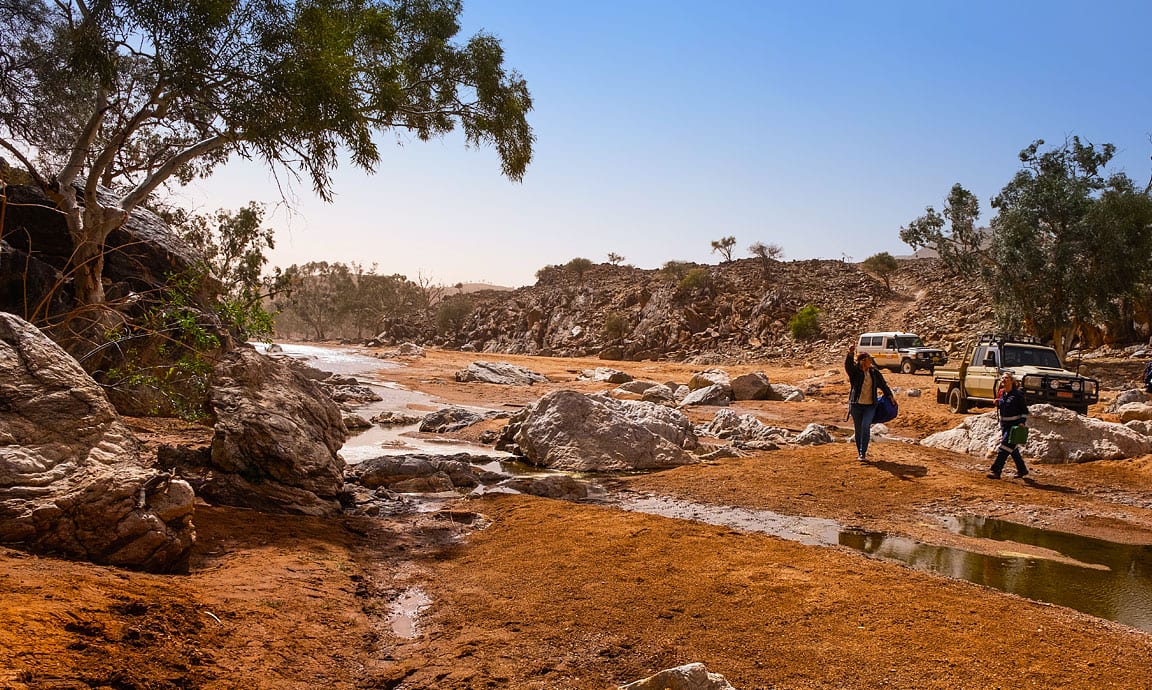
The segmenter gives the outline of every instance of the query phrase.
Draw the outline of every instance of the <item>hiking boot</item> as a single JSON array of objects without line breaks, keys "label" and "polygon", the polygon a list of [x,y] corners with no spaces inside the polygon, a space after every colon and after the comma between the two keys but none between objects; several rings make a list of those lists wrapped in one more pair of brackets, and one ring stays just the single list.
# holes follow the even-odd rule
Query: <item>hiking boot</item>
[{"label": "hiking boot", "polygon": [[997,473],[989,472],[990,473],[986,474],[986,478],[997,480],[1001,479],[1001,475]]},{"label": "hiking boot", "polygon": [[1023,472],[1025,473],[1017,474],[1016,477],[1017,478],[1022,480],[1027,478],[1031,475],[1030,474],[1029,472]]}]

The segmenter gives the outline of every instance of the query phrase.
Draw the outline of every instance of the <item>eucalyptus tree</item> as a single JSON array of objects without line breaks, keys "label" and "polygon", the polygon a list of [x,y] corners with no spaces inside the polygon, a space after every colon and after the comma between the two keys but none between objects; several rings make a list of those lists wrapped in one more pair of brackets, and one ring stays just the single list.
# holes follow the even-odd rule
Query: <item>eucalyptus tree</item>
[{"label": "eucalyptus tree", "polygon": [[730,262],[732,259],[732,252],[736,242],[735,236],[727,236],[717,240],[711,241],[711,249],[713,253],[720,253],[724,262]]},{"label": "eucalyptus tree", "polygon": [[885,284],[886,290],[891,291],[890,280],[890,276],[899,269],[899,261],[888,252],[880,252],[869,257],[862,262],[861,266],[867,271],[875,273],[881,277]]},{"label": "eucalyptus tree", "polygon": [[914,247],[933,247],[953,272],[962,277],[980,279],[991,297],[999,327],[1021,329],[1051,340],[1062,357],[1084,323],[1113,319],[1124,301],[1147,291],[1152,270],[1152,198],[1122,173],[1107,175],[1105,169],[1116,151],[1111,144],[1096,146],[1073,137],[1061,146],[1043,152],[1044,141],[1038,140],[1020,152],[1021,169],[991,202],[997,213],[986,230],[975,227],[979,207],[977,198],[958,184],[953,187],[942,216],[932,208],[900,231],[901,239]]},{"label": "eucalyptus tree", "polygon": [[80,304],[101,304],[105,298],[101,283],[104,239],[161,185],[205,176],[233,156],[262,161],[280,175],[307,180],[322,199],[332,198],[331,175],[345,153],[352,164],[371,172],[381,161],[377,135],[390,131],[428,141],[460,127],[468,145],[495,147],[505,176],[519,181],[532,157],[533,134],[526,118],[533,104],[525,80],[506,66],[500,41],[484,32],[458,42],[460,0],[3,0],[0,4],[0,151],[18,161],[65,215],[74,250],[70,268],[75,297]]}]

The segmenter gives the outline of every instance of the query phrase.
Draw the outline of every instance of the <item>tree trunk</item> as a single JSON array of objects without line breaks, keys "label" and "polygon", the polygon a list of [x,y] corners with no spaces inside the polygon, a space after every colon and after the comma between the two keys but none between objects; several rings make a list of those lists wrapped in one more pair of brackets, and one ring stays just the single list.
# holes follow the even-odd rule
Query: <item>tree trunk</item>
[{"label": "tree trunk", "polygon": [[94,199],[88,199],[82,208],[76,201],[76,190],[68,184],[58,193],[52,195],[58,207],[64,214],[73,249],[69,264],[75,298],[78,306],[102,305],[105,301],[103,285],[104,247],[105,241],[109,234],[127,220],[128,214],[122,210],[102,206]]}]

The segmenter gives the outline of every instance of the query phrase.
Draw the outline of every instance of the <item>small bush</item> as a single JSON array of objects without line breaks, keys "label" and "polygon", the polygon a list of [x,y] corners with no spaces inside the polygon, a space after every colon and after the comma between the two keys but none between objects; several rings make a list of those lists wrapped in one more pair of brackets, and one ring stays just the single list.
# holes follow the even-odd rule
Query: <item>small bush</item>
[{"label": "small bush", "polygon": [[663,275],[672,280],[678,282],[684,279],[690,270],[696,266],[690,262],[672,260],[666,262],[660,270]]},{"label": "small bush", "polygon": [[820,327],[818,318],[819,310],[815,305],[809,304],[799,310],[792,318],[789,323],[789,329],[793,338],[797,340],[810,340],[816,337],[820,334]]},{"label": "small bush", "polygon": [[628,318],[623,314],[618,312],[614,312],[607,315],[603,327],[603,332],[605,337],[611,340],[615,340],[622,339],[628,335],[631,329]]},{"label": "small bush", "polygon": [[678,296],[683,296],[693,291],[710,288],[712,284],[712,279],[708,270],[703,268],[693,268],[687,272],[678,284],[676,292]]}]

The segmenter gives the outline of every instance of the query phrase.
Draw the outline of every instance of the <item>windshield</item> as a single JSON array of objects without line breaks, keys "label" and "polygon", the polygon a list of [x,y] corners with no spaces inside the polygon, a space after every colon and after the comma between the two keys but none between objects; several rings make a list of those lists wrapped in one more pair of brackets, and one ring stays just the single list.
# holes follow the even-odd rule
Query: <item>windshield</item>
[{"label": "windshield", "polygon": [[1032,366],[1052,368],[1058,369],[1062,367],[1055,351],[1049,348],[1024,346],[1005,345],[1003,349],[1003,361],[1001,366],[1007,367],[1026,366]]},{"label": "windshield", "polygon": [[900,336],[896,337],[897,349],[909,348],[921,348],[926,346],[918,336]]}]

